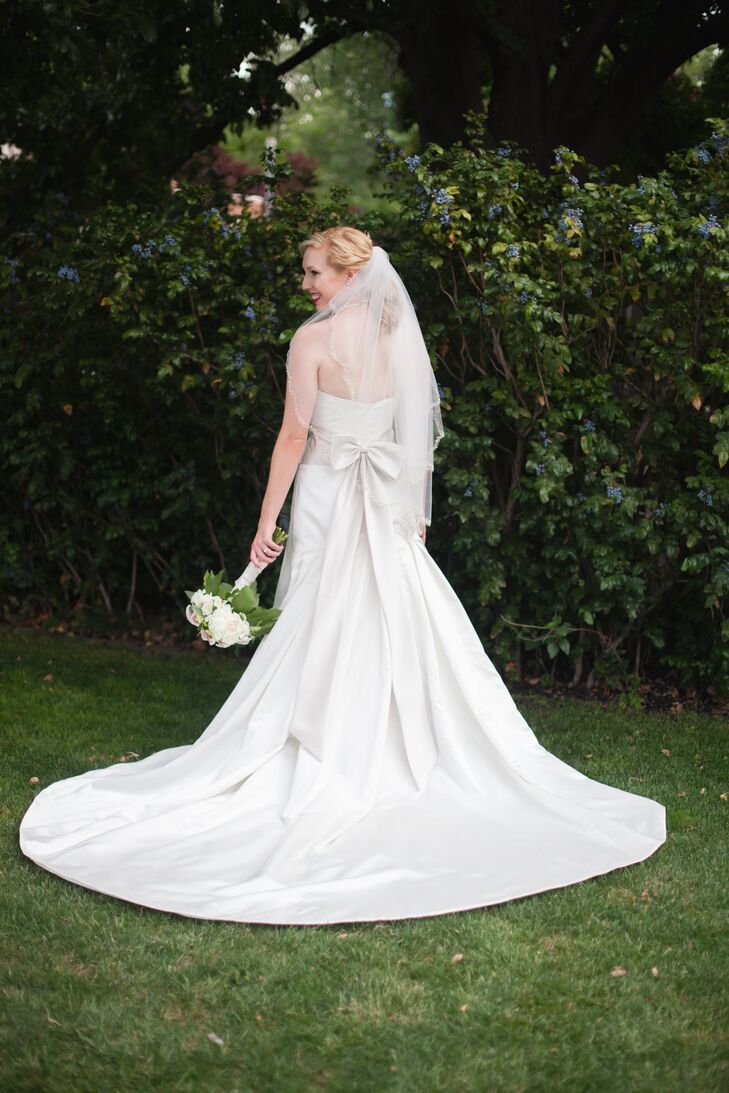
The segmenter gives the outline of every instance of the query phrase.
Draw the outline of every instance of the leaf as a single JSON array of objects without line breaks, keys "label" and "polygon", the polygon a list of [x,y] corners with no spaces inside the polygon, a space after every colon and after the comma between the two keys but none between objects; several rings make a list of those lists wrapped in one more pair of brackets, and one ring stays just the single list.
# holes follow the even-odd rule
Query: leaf
[{"label": "leaf", "polygon": [[610,975],[617,978],[622,977],[628,975],[628,970],[621,965],[617,965],[611,970]]},{"label": "leaf", "polygon": [[221,1047],[224,1046],[224,1040],[222,1039],[214,1033],[210,1032],[207,1037],[210,1041]]},{"label": "leaf", "polygon": [[464,958],[464,953],[455,953],[451,959],[451,963],[457,963],[461,962]]}]

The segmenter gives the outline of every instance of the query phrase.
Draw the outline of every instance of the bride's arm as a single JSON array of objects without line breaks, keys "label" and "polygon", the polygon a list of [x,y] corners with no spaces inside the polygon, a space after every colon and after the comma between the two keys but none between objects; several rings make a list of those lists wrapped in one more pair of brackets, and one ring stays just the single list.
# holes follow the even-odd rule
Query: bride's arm
[{"label": "bride's arm", "polygon": [[305,449],[308,435],[308,424],[318,390],[318,366],[311,344],[312,339],[299,336],[305,332],[299,331],[292,340],[287,364],[289,381],[287,387],[282,424],[272,454],[267,485],[261,508],[258,528],[250,549],[250,560],[259,567],[270,563],[283,549],[282,545],[275,543],[272,537],[281,508],[288,493]]}]

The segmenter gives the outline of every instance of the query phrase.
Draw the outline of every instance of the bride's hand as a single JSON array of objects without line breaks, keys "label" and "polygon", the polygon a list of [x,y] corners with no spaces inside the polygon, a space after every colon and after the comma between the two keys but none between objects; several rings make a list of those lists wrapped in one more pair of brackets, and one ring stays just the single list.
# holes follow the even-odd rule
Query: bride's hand
[{"label": "bride's hand", "polygon": [[259,525],[256,535],[252,543],[250,553],[250,559],[256,567],[260,568],[274,561],[283,548],[282,544],[275,543],[272,537],[276,524],[272,523]]}]

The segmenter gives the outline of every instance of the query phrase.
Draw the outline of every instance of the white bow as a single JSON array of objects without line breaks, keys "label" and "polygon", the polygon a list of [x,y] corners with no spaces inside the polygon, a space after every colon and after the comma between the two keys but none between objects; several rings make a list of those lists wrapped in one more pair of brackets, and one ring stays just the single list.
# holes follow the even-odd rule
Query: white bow
[{"label": "white bow", "polygon": [[367,468],[393,479],[397,478],[401,470],[401,450],[395,442],[383,440],[362,441],[350,436],[336,434],[331,438],[330,453],[330,463],[335,470],[342,470],[358,462],[361,475],[367,474]]}]

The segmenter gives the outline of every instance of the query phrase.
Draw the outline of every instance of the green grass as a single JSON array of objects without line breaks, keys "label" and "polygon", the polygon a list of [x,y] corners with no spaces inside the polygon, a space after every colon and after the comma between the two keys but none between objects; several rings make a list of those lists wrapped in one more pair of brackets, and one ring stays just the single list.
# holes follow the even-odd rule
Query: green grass
[{"label": "green grass", "polygon": [[[397,1091],[401,1093],[519,1090],[715,1091],[728,1089],[726,889],[727,737],[725,721],[697,714],[659,715],[532,697],[519,704],[545,746],[591,777],[657,798],[668,806],[668,843],[646,862],[574,886],[483,910],[390,924],[317,927],[271,927],[200,921],[154,912],[74,886],[36,867],[18,851],[17,825],[34,792],[28,779],[36,775],[43,785],[135,751],[140,755],[197,738],[235,683],[243,663],[219,652],[150,655],[76,639],[0,628],[1,829],[0,1088],[9,1091],[262,1091]],[[610,976],[617,964],[629,971],[624,977]]]}]

